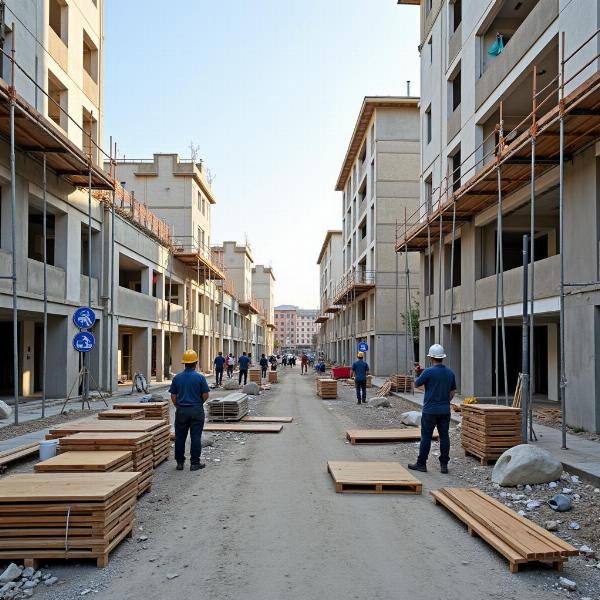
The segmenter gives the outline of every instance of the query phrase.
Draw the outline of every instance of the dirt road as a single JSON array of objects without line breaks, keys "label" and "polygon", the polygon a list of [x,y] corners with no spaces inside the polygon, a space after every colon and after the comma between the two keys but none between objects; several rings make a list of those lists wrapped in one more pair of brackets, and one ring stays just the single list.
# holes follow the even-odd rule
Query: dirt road
[{"label": "dirt road", "polygon": [[[280,382],[259,401],[258,412],[271,415],[293,415],[294,421],[279,434],[232,436],[222,441],[221,461],[209,460],[207,468],[198,473],[176,472],[173,463],[160,466],[152,492],[140,500],[139,524],[143,529],[114,553],[109,568],[103,572],[90,565],[53,568],[63,583],[50,590],[39,590],[35,597],[62,599],[79,597],[84,588],[95,590],[91,597],[101,600],[137,598],[147,600],[170,598],[267,600],[327,598],[331,600],[399,598],[461,600],[527,597],[531,599],[548,598],[557,574],[540,568],[511,576],[506,561],[478,539],[469,537],[464,527],[430,501],[427,490],[442,485],[460,485],[460,481],[433,471],[423,477],[423,496],[336,494],[326,468],[327,459],[393,459],[394,447],[355,447],[344,442],[344,430],[354,424],[331,402],[323,402],[314,395],[314,376],[300,376],[298,368],[284,373]],[[344,390],[346,402],[352,402],[350,390]],[[139,534],[148,535],[148,540],[138,541]]]}]

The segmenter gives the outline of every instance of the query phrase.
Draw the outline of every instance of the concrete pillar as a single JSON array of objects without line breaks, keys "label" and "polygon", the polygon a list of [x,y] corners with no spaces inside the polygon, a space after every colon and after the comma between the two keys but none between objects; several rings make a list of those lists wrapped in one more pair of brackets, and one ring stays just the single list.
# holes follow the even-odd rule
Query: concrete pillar
[{"label": "concrete pillar", "polygon": [[151,296],[152,294],[152,276],[153,270],[147,267],[141,269],[141,293]]},{"label": "concrete pillar", "polygon": [[555,323],[547,325],[548,347],[548,361],[547,365],[548,377],[548,399],[550,400],[559,401],[559,326]]},{"label": "concrete pillar", "polygon": [[181,370],[181,362],[183,354],[185,350],[184,343],[184,334],[177,332],[179,333],[172,333],[171,366],[172,371],[175,373]]},{"label": "concrete pillar", "polygon": [[141,328],[135,330],[132,336],[132,367],[133,373],[140,372],[149,380],[151,371],[151,358],[152,336],[152,328]]},{"label": "concrete pillar", "polygon": [[52,398],[66,397],[70,387],[74,382],[78,372],[77,354],[71,344],[68,334],[69,324],[68,317],[64,316],[49,315],[48,319],[47,368],[47,397]]},{"label": "concrete pillar", "polygon": [[35,363],[34,343],[35,337],[35,323],[32,321],[23,321],[22,326],[21,361],[21,388],[23,396],[29,396],[33,394],[35,389],[35,380],[34,382],[35,371],[34,367]]},{"label": "concrete pillar", "polygon": [[75,214],[70,212],[56,220],[55,258],[56,266],[65,270],[66,284],[66,299],[71,301],[78,305],[80,304],[81,271],[81,219]]},{"label": "concrete pillar", "polygon": [[155,341],[155,354],[156,376],[156,381],[160,382],[164,381],[164,369],[165,349],[164,345],[165,333],[163,329],[158,329],[152,331]]}]

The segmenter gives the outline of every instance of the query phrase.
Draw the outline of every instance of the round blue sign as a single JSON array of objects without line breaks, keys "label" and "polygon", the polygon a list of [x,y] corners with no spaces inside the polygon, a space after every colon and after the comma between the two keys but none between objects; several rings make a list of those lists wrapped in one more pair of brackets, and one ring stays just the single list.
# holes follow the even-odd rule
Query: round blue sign
[{"label": "round blue sign", "polygon": [[94,347],[95,343],[95,338],[93,334],[87,331],[83,331],[76,334],[73,339],[73,346],[76,351],[81,352],[87,352],[91,351]]},{"label": "round blue sign", "polygon": [[95,324],[96,320],[96,316],[94,312],[91,308],[87,307],[81,307],[74,312],[73,317],[73,321],[76,327],[80,329],[90,329]]},{"label": "round blue sign", "polygon": [[369,347],[368,348],[368,344],[365,342],[359,342],[358,345],[358,351],[363,352],[367,352]]}]

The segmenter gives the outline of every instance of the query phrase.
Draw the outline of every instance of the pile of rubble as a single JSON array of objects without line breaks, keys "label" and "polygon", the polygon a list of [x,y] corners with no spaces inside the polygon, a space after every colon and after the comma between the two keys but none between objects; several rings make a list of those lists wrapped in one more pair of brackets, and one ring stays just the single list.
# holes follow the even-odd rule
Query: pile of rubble
[{"label": "pile of rubble", "polygon": [[36,570],[32,567],[26,567],[11,563],[0,575],[0,600],[17,600],[32,597],[36,588],[40,585],[51,586],[58,582],[58,578],[49,573],[44,573],[40,570]]}]

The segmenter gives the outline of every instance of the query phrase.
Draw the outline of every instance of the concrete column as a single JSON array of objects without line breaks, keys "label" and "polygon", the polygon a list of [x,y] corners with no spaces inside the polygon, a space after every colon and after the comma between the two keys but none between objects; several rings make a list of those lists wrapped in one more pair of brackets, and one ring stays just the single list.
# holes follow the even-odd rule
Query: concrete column
[{"label": "concrete column", "polygon": [[164,381],[164,369],[165,349],[164,345],[165,337],[165,333],[163,329],[153,330],[153,334],[155,338],[155,343],[156,353],[155,357],[156,369],[156,381],[160,382]]},{"label": "concrete column", "polygon": [[550,400],[559,401],[559,328],[558,324],[552,323],[547,326],[548,344],[548,361],[547,365],[548,377],[548,399]]},{"label": "concrete column", "polygon": [[180,370],[182,357],[185,350],[184,343],[184,335],[181,333],[172,333],[172,339],[171,360],[172,364],[171,366],[172,370],[176,373]]},{"label": "concrete column", "polygon": [[29,396],[33,394],[35,389],[35,384],[34,377],[35,371],[34,367],[35,363],[34,343],[35,335],[35,323],[32,321],[23,321],[22,326],[21,361],[21,387],[23,396]]},{"label": "concrete column", "polygon": [[152,294],[152,269],[146,267],[146,268],[141,269],[141,293],[151,296]]},{"label": "concrete column", "polygon": [[150,328],[141,328],[135,331],[132,336],[132,369],[134,373],[140,371],[149,381],[151,370],[151,357],[152,329]]},{"label": "concrete column", "polygon": [[56,220],[55,261],[57,266],[65,270],[66,284],[66,299],[72,301],[79,306],[80,300],[81,274],[81,221],[76,214],[70,212]]},{"label": "concrete column", "polygon": [[[72,347],[70,338],[68,340],[68,318],[63,316],[49,315],[48,321],[47,384],[47,397],[54,398],[66,397],[70,386],[74,382],[77,372],[73,373],[69,371],[69,367],[73,370],[78,366],[73,364],[73,354],[77,359],[77,354]],[[67,360],[67,355],[71,355],[70,360]]]}]

